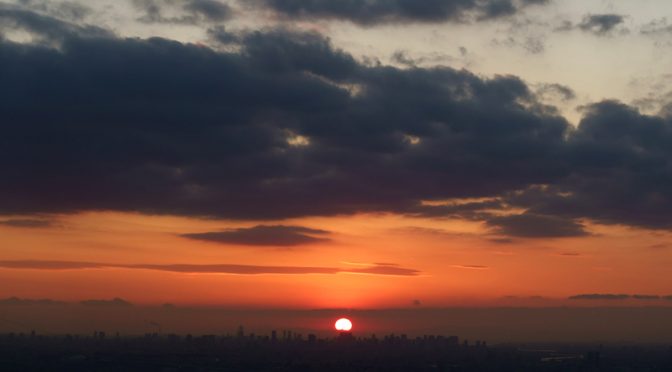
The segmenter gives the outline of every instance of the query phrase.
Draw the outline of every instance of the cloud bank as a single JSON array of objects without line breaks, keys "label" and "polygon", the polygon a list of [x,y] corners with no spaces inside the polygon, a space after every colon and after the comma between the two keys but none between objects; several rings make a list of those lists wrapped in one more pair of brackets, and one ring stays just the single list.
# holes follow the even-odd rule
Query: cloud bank
[{"label": "cloud bank", "polygon": [[[0,41],[0,69],[13,72],[0,75],[0,171],[0,214],[67,213],[91,210],[109,210],[235,219],[269,220],[311,216],[330,216],[369,212],[387,212],[429,217],[453,217],[484,221],[496,234],[530,238],[586,236],[583,219],[655,229],[672,228],[672,120],[666,116],[650,116],[620,102],[606,101],[588,105],[576,129],[552,107],[542,103],[538,92],[516,76],[483,77],[446,67],[402,69],[360,62],[319,34],[276,29],[252,32],[230,32],[218,28],[217,36],[236,48],[224,51],[157,38],[127,40],[39,15],[4,10],[2,27],[23,27],[51,37],[50,41],[22,44]],[[250,230],[211,232],[186,237],[220,242],[262,243],[269,226]],[[320,233],[270,227],[288,245],[302,244],[325,238]],[[424,201],[491,197],[488,203],[433,205]],[[512,208],[526,211],[514,216],[491,213]]]},{"label": "cloud bank", "polygon": [[481,21],[513,15],[519,12],[527,6],[545,4],[549,0],[427,0],[423,1],[409,0],[357,0],[341,1],[319,0],[254,0],[258,6],[270,9],[286,17],[294,18],[343,20],[366,26],[387,23],[420,23],[461,22],[473,20]]}]

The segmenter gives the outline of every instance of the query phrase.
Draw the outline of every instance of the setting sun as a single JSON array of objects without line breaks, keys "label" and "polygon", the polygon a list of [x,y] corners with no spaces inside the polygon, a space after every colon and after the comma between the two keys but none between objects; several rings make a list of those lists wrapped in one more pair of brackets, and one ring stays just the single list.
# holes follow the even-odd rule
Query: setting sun
[{"label": "setting sun", "polygon": [[351,331],[352,327],[352,323],[349,319],[345,318],[340,318],[342,319],[337,320],[335,324],[335,329],[340,332],[347,332]]}]

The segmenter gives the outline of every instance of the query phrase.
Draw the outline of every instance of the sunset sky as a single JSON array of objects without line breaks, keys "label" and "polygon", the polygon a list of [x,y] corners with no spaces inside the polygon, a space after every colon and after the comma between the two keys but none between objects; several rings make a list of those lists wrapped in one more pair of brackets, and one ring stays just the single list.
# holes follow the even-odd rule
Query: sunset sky
[{"label": "sunset sky", "polygon": [[672,2],[665,0],[246,0],[17,0],[0,4],[0,297],[71,302],[120,298],[137,305],[216,306],[232,308],[278,309],[611,306],[672,306],[672,41]]}]

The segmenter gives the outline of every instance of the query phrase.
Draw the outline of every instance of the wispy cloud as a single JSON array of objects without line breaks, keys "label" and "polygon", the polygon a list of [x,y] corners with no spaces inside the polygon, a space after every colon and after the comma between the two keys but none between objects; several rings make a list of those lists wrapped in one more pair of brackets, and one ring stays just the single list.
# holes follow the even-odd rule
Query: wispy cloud
[{"label": "wispy cloud", "polygon": [[393,264],[372,264],[354,268],[321,267],[301,266],[273,266],[230,264],[117,264],[86,262],[57,261],[24,260],[22,261],[0,261],[0,268],[31,270],[75,270],[98,269],[115,269],[148,270],[188,274],[217,274],[250,275],[275,274],[284,275],[319,274],[329,274],[350,273],[389,276],[419,276],[420,270],[401,267]]},{"label": "wispy cloud", "polygon": [[95,299],[82,301],[79,303],[86,306],[105,307],[128,307],[133,305],[129,302],[120,298],[115,298],[110,300],[103,300]]},{"label": "wispy cloud", "polygon": [[648,294],[587,294],[582,294],[569,297],[570,300],[626,300],[630,299],[637,300],[650,301],[654,301],[668,299],[672,299],[672,296],[664,296]]},{"label": "wispy cloud", "polygon": [[0,221],[0,225],[11,227],[22,228],[40,228],[49,227],[53,226],[53,222],[49,220],[41,219],[9,219]]},{"label": "wispy cloud", "polygon": [[0,299],[0,305],[55,305],[64,304],[64,302],[52,300],[53,299],[26,299],[15,297],[9,297],[11,298]]},{"label": "wispy cloud", "polygon": [[580,257],[584,256],[580,253],[576,252],[562,252],[557,254],[558,256],[567,257]]},{"label": "wispy cloud", "polygon": [[479,265],[452,265],[452,267],[461,269],[476,270],[487,270],[491,268],[489,266]]},{"label": "wispy cloud", "polygon": [[583,294],[579,295],[571,296],[568,298],[571,300],[625,300],[630,298],[632,296],[625,294]]}]

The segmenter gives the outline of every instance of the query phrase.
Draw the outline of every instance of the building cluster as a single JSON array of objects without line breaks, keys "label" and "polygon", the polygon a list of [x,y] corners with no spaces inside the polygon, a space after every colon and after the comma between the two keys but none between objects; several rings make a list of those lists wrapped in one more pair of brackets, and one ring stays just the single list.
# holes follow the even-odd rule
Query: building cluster
[{"label": "building cluster", "polygon": [[653,346],[629,345],[489,345],[483,341],[470,342],[454,336],[431,335],[412,337],[402,334],[360,336],[349,332],[336,333],[329,337],[319,337],[313,333],[305,335],[289,330],[273,331],[268,334],[246,333],[242,326],[231,335],[186,335],[150,333],[139,336],[127,336],[99,331],[89,335],[41,335],[35,332],[0,334],[0,356],[2,371],[46,370],[55,371],[123,370],[130,371],[174,370],[179,371],[202,370],[251,371],[277,370],[290,371],[434,371],[608,371],[645,371],[672,370],[672,347],[664,345]]}]

